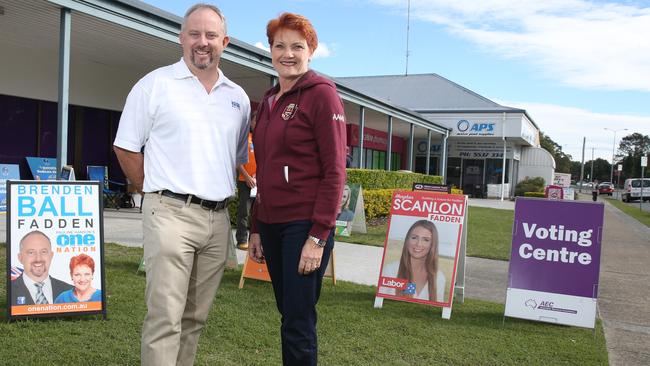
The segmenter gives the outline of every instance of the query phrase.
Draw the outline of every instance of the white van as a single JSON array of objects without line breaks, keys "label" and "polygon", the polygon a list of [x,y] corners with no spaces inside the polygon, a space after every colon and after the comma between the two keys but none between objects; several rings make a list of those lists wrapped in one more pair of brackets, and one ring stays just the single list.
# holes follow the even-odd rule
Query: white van
[{"label": "white van", "polygon": [[629,202],[633,200],[641,199],[641,191],[643,191],[643,201],[650,201],[650,178],[643,178],[643,188],[642,185],[642,178],[630,178],[625,180],[622,193],[622,200],[625,202]]}]

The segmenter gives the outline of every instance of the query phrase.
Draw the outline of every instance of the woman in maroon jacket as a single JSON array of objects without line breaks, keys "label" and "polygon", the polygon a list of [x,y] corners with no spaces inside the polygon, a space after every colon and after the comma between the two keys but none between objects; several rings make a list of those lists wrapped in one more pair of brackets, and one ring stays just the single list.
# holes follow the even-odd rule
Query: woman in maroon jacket
[{"label": "woman in maroon jacket", "polygon": [[268,23],[267,30],[273,65],[279,76],[279,83],[265,94],[258,110],[257,124],[253,134],[257,167],[258,192],[253,211],[252,234],[249,243],[249,256],[260,263],[265,257],[268,266],[281,319],[282,352],[284,365],[317,365],[316,308],[324,272],[334,243],[332,231],[339,208],[345,177],[346,142],[344,109],[333,82],[309,70],[309,62],[318,44],[316,33],[309,21],[300,15],[285,13]]}]

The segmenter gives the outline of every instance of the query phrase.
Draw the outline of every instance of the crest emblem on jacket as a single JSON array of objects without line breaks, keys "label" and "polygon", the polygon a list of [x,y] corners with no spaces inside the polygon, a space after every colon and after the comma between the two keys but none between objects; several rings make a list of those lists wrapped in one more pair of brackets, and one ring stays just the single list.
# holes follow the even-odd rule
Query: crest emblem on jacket
[{"label": "crest emblem on jacket", "polygon": [[281,115],[284,121],[285,120],[286,121],[290,119],[294,116],[297,109],[297,105],[295,103],[291,103],[287,105]]}]

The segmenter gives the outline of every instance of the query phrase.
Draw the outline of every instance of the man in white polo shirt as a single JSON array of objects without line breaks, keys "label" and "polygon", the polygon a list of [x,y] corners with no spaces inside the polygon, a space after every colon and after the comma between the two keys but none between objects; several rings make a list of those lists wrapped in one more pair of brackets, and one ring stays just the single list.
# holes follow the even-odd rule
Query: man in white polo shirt
[{"label": "man in white polo shirt", "polygon": [[125,174],[145,196],[143,206],[144,256],[147,276],[145,297],[148,310],[142,330],[141,360],[143,365],[193,365],[199,336],[207,317],[222,276],[227,256],[227,245],[230,228],[226,207],[227,199],[235,194],[235,172],[237,166],[247,161],[247,139],[249,127],[250,103],[243,89],[226,78],[218,67],[221,55],[228,43],[225,19],[217,7],[198,3],[189,9],[185,15],[180,35],[183,57],[179,62],[153,71],[137,82],[127,98],[114,144],[117,157]]}]

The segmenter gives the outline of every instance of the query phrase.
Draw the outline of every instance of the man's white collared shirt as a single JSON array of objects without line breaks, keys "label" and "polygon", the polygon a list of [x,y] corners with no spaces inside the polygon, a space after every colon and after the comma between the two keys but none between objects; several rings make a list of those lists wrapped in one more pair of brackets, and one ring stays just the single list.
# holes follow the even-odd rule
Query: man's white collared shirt
[{"label": "man's white collared shirt", "polygon": [[[22,278],[24,283],[30,294],[34,303],[36,302],[37,294],[38,290],[35,282],[30,277],[25,274],[23,274]],[[54,300],[53,295],[53,290],[51,280],[49,276],[43,281],[42,291],[48,302],[48,304],[52,304]]]},{"label": "man's white collared shirt", "polygon": [[176,63],[153,71],[138,81],[129,94],[122,114],[114,145],[129,151],[139,152],[144,145],[144,192],[153,192],[166,189],[179,194],[193,194],[206,200],[222,200],[235,194],[236,166],[247,162],[247,139],[249,130],[250,102],[242,88],[225,77],[220,69],[218,81],[208,94],[197,77],[191,73],[183,59]]}]

